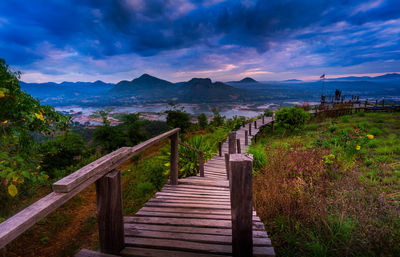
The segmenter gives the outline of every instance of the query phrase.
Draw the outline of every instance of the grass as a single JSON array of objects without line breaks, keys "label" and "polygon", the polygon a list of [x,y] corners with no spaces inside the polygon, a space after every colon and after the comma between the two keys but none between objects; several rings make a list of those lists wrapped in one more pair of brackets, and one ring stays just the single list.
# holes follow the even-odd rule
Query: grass
[{"label": "grass", "polygon": [[400,256],[400,117],[400,113],[360,113],[336,118],[328,118],[321,121],[312,121],[302,130],[290,132],[278,127],[273,134],[269,134],[250,148],[249,152],[253,153],[255,163],[254,186],[254,199],[256,211],[264,222],[269,233],[278,256]]}]

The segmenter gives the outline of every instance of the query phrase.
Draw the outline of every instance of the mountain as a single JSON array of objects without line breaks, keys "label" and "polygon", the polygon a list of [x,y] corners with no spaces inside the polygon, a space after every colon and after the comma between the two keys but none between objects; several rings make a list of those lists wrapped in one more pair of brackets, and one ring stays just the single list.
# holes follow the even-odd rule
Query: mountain
[{"label": "mountain", "polygon": [[240,83],[245,84],[254,83],[258,83],[258,81],[254,80],[255,79],[248,77],[243,78],[242,80],[238,81],[230,81],[226,83],[238,83],[238,84]]},{"label": "mountain", "polygon": [[400,74],[398,73],[390,73],[386,74],[379,76],[372,77],[368,76],[357,77],[353,76],[337,78],[328,79],[326,80],[333,81],[374,81],[389,82],[400,81]]},{"label": "mountain", "polygon": [[51,104],[58,103],[61,101],[75,102],[79,102],[89,97],[100,95],[104,94],[115,85],[111,83],[106,83],[99,80],[94,82],[68,82],[56,83],[52,82],[42,83],[28,83],[21,81],[20,82],[21,89],[36,98],[40,99],[43,103],[47,104]]},{"label": "mountain", "polygon": [[185,102],[213,102],[222,101],[243,100],[251,96],[250,95],[249,92],[244,90],[235,88],[222,82],[213,82],[208,78],[193,78],[187,82],[182,85],[183,95],[179,99]]},{"label": "mountain", "polygon": [[289,83],[295,83],[304,82],[302,80],[294,79],[287,79],[289,80],[280,81],[282,82],[286,83],[284,82]]},{"label": "mountain", "polygon": [[245,78],[239,81],[239,83],[257,83],[257,81],[252,78],[248,77]]},{"label": "mountain", "polygon": [[144,74],[139,77],[130,81],[121,81],[115,85],[115,87],[110,90],[110,93],[133,93],[137,94],[139,90],[140,91],[158,90],[160,89],[162,90],[167,89],[173,86],[174,84],[168,81],[157,78],[148,74]]},{"label": "mountain", "polygon": [[134,79],[131,81],[121,81],[114,86],[109,92],[108,98],[115,102],[122,104],[127,104],[135,102],[148,101],[162,101],[160,102],[170,101],[174,98],[176,98],[179,90],[179,87],[173,83],[147,74],[144,74],[139,77]]}]

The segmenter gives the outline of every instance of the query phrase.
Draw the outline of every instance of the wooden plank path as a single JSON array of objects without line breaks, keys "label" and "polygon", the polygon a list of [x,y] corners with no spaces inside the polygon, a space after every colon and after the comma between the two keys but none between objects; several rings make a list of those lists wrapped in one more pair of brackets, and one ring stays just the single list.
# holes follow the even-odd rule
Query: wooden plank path
[{"label": "wooden plank path", "polygon": [[[150,200],[138,211],[134,217],[124,217],[125,247],[121,252],[121,256],[181,256],[185,257],[200,256],[221,256],[232,255],[232,238],[231,215],[229,182],[226,177],[225,159],[216,155],[205,164],[205,177],[195,176],[177,180],[179,185],[165,185],[160,192],[156,193],[156,197]],[[253,210],[253,250],[254,256],[275,256],[274,251],[263,224]],[[245,132],[248,128],[248,124],[237,131],[237,137],[240,141],[242,153],[246,151],[245,140]],[[222,146],[222,156],[229,151],[227,140]],[[260,130],[255,128],[252,122],[252,136],[249,136],[249,144],[251,144],[251,138]],[[258,129],[263,125],[261,119],[257,121]],[[271,122],[271,118],[265,117],[265,124]]]}]

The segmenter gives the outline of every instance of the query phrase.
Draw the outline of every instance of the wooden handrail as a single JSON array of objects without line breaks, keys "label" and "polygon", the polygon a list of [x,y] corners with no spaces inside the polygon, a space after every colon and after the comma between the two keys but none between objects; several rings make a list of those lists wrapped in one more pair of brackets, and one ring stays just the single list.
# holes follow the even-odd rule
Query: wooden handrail
[{"label": "wooden handrail", "polygon": [[152,138],[137,145],[133,147],[124,147],[117,150],[89,164],[69,175],[54,183],[53,186],[53,191],[59,193],[63,193],[70,192],[74,188],[78,186],[83,182],[89,178],[98,176],[102,177],[106,173],[115,168],[130,158],[156,143],[174,134],[178,133],[181,129],[177,128]]},{"label": "wooden handrail", "polygon": [[177,143],[177,139],[180,129],[176,128],[160,135],[152,138],[133,147],[124,147],[102,157],[58,181],[53,184],[53,192],[42,198],[37,201],[0,224],[0,249],[5,246],[40,220],[48,215],[93,183],[105,176],[124,162],[154,144],[166,138],[171,137],[171,150],[175,152],[172,153],[174,160],[171,159],[171,177],[177,177]]}]

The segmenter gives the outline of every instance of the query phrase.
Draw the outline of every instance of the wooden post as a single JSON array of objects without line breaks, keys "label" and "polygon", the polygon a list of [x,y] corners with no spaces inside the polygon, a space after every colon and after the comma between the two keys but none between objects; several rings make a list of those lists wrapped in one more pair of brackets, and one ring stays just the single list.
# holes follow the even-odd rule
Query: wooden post
[{"label": "wooden post", "polygon": [[378,104],[378,100],[376,98],[376,101],[375,106],[379,105]]},{"label": "wooden post", "polygon": [[236,139],[237,145],[237,153],[239,153],[240,155],[241,151],[240,139]]},{"label": "wooden post", "polygon": [[251,126],[252,124],[250,122],[248,127],[249,127],[248,131],[249,129],[249,136],[251,136],[252,135],[251,130]]},{"label": "wooden post", "polygon": [[253,207],[252,194],[252,179],[253,159],[252,155],[246,154],[234,154],[230,156],[230,189],[231,193],[230,197],[231,201],[232,231],[232,256],[238,257],[253,256],[253,241],[252,218]]},{"label": "wooden post", "polygon": [[382,107],[384,107],[384,99],[382,99]]},{"label": "wooden post", "polygon": [[254,128],[257,129],[257,121],[255,119],[254,124]]},{"label": "wooden post", "polygon": [[262,124],[264,124],[265,123],[264,116],[263,114],[262,116]]},{"label": "wooden post", "polygon": [[219,141],[218,150],[219,148],[219,157],[222,157],[222,143],[223,142]]},{"label": "wooden post", "polygon": [[229,172],[230,168],[229,159],[229,154],[227,153],[224,154],[225,158],[226,172],[227,178],[229,181],[229,174],[230,170]]},{"label": "wooden post", "polygon": [[204,161],[203,152],[201,151],[199,151],[199,165],[200,177],[204,177]]},{"label": "wooden post", "polygon": [[245,145],[248,145],[248,132],[249,131],[245,130]]},{"label": "wooden post", "polygon": [[235,154],[236,152],[236,132],[229,132],[228,137],[228,153],[231,154]]},{"label": "wooden post", "polygon": [[123,212],[122,202],[121,179],[121,175],[119,170],[113,170],[98,180],[96,182],[96,193],[97,203],[98,223],[99,233],[100,249],[102,253],[119,254],[124,247],[124,235]]},{"label": "wooden post", "polygon": [[245,121],[242,121],[242,126],[244,129],[245,125]]},{"label": "wooden post", "polygon": [[367,100],[366,98],[365,102],[365,106],[363,107],[367,107],[368,98]]},{"label": "wooden post", "polygon": [[257,143],[257,134],[255,134],[254,137],[254,142]]},{"label": "wooden post", "polygon": [[170,136],[171,141],[171,145],[170,164],[170,184],[173,185],[177,185],[178,183],[178,149],[179,137],[178,139],[179,134],[178,132]]}]

